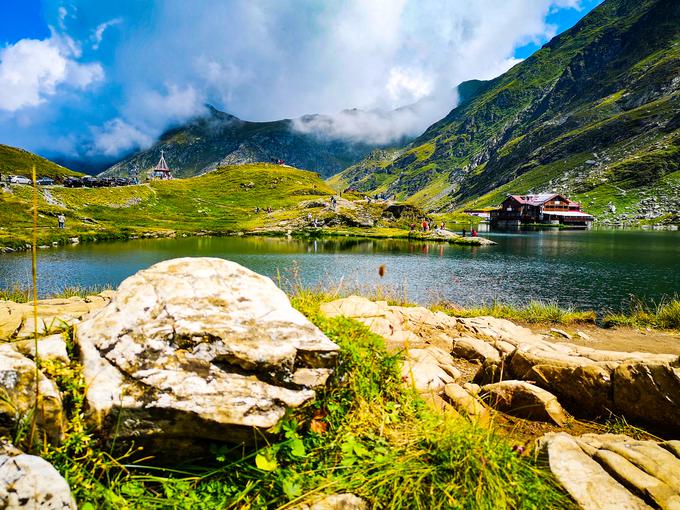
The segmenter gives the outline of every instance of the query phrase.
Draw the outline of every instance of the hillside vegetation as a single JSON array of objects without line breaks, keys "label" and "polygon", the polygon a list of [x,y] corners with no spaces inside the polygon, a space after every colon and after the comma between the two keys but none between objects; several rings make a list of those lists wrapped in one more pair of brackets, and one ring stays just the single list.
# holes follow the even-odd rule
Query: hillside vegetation
[{"label": "hillside vegetation", "polygon": [[507,193],[554,191],[566,193],[584,202],[584,207],[605,220],[679,221],[680,195],[680,3],[674,0],[607,0],[569,30],[554,38],[536,53],[494,80],[461,84],[462,103],[410,145],[395,153],[376,154],[349,168],[333,180],[362,190],[390,193],[431,210],[447,211],[468,206],[478,207],[499,204]]},{"label": "hillside vegetation", "polygon": [[[99,239],[129,237],[135,235],[162,235],[203,232],[220,233],[248,230],[272,221],[294,208],[302,201],[329,196],[333,191],[314,173],[276,165],[259,164],[224,167],[200,177],[167,181],[154,181],[143,185],[109,188],[39,188],[39,236],[41,242],[67,242],[68,237],[80,236],[83,241],[95,236]],[[31,204],[33,189],[29,186],[18,185],[12,187],[10,192],[0,193],[0,245],[20,246],[30,241],[32,221]],[[56,216],[63,212],[66,216],[66,230],[57,230]],[[275,211],[270,215],[263,212],[269,206]],[[259,213],[254,212],[257,206],[263,210]]]},{"label": "hillside vegetation", "polygon": [[32,168],[35,164],[37,176],[39,177],[47,176],[57,180],[61,180],[65,177],[83,175],[72,171],[53,162],[25,150],[5,145],[0,144],[0,174],[4,177],[10,175],[20,175],[30,177],[32,174]]}]

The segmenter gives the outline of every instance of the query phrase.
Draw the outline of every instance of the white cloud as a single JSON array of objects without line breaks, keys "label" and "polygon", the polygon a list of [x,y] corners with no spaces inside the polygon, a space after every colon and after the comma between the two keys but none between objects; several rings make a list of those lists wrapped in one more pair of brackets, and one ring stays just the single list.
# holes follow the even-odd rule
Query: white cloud
[{"label": "white cloud", "polygon": [[432,93],[433,85],[432,78],[425,75],[422,71],[415,69],[407,69],[400,67],[391,68],[386,86],[386,90],[390,99],[396,103],[406,104],[418,101]]},{"label": "white cloud", "polygon": [[133,149],[144,148],[152,144],[153,138],[119,118],[106,122],[102,127],[93,128],[92,133],[94,140],[93,145],[90,150],[90,156],[115,156]]},{"label": "white cloud", "polygon": [[59,86],[63,85],[82,89],[103,78],[104,73],[100,63],[79,63],[74,59],[80,57],[80,50],[74,41],[68,37],[62,37],[54,33],[51,37],[43,40],[23,39],[0,50],[0,109],[12,112],[23,108],[36,106],[46,101],[48,97],[56,94]]},{"label": "white cloud", "polygon": [[108,21],[102,23],[97,26],[94,31],[92,37],[93,42],[92,47],[93,50],[97,50],[103,39],[103,35],[107,28],[120,24],[122,22],[122,18],[115,18]]},{"label": "white cloud", "polygon": [[[340,0],[283,2],[276,0],[203,0],[196,2],[173,0],[102,2],[69,0],[67,11],[62,0],[44,0],[49,21],[61,30],[44,41],[24,40],[0,50],[0,110],[17,111],[46,102],[39,112],[58,110],[67,101],[59,95],[70,88],[83,89],[103,80],[106,69],[106,86],[77,98],[83,110],[68,109],[68,116],[55,114],[53,125],[76,133],[80,144],[108,154],[151,142],[170,126],[202,112],[207,102],[249,121],[295,118],[298,129],[326,136],[385,141],[422,133],[429,125],[446,115],[455,105],[455,85],[467,79],[491,79],[516,64],[515,49],[531,42],[542,42],[554,34],[555,28],[546,22],[546,16],[556,8],[581,8],[580,0]],[[111,26],[121,23],[125,25],[125,36],[110,39],[117,44],[101,45]],[[95,50],[102,64],[85,62]],[[344,111],[349,108],[363,109],[364,113]],[[97,142],[86,143],[96,135]]]},{"label": "white cloud", "polygon": [[570,8],[580,10],[583,8],[581,4],[582,0],[554,0],[554,8]]},{"label": "white cloud", "polygon": [[58,9],[58,22],[61,29],[64,30],[65,28],[65,22],[67,15],[68,17],[68,12],[66,8],[64,6],[60,6]]}]

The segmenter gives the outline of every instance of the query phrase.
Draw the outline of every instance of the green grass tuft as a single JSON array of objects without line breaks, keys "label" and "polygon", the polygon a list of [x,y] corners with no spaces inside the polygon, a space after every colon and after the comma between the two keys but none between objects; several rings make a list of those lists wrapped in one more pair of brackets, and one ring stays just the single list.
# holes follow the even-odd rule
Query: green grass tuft
[{"label": "green grass tuft", "polygon": [[638,299],[632,299],[630,312],[626,314],[608,314],[604,316],[603,323],[605,327],[619,327],[623,326],[632,327],[647,327],[661,329],[677,330],[680,329],[680,299],[674,298],[661,301],[657,303],[648,304]]},{"label": "green grass tuft", "polygon": [[438,303],[434,308],[459,317],[489,316],[529,323],[579,324],[596,323],[597,313],[591,310],[581,311],[571,308],[561,308],[557,303],[545,303],[531,300],[526,306],[519,306],[495,300],[490,304],[476,307],[464,308],[448,302]]}]

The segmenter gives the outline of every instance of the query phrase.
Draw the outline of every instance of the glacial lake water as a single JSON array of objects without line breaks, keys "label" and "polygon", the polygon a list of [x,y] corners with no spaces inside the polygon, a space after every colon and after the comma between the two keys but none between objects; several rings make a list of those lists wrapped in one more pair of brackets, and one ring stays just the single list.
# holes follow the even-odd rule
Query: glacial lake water
[{"label": "glacial lake water", "polygon": [[[300,282],[304,285],[332,290],[339,287],[367,290],[380,286],[416,302],[429,303],[445,298],[465,306],[487,302],[495,298],[519,304],[532,299],[557,302],[561,305],[600,310],[619,310],[628,308],[631,295],[654,301],[680,293],[680,232],[656,231],[544,231],[482,234],[497,242],[496,246],[472,247],[426,242],[345,238],[330,238],[319,240],[243,237],[159,239],[86,244],[38,251],[39,292],[43,297],[68,286],[116,286],[128,276],[159,261],[185,256],[211,256],[232,260],[263,274],[284,282]],[[0,254],[0,288],[15,285],[30,286],[30,253]],[[378,267],[385,266],[385,276],[380,278]]]}]

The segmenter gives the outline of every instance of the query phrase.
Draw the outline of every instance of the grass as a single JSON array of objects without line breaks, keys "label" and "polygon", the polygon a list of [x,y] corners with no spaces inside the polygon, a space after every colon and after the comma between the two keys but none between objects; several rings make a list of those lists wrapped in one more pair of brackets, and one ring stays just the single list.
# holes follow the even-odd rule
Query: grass
[{"label": "grass", "polygon": [[[555,483],[547,471],[530,457],[520,457],[502,437],[461,418],[452,418],[431,410],[421,399],[403,387],[400,371],[401,355],[387,352],[382,339],[357,322],[343,318],[328,319],[319,315],[320,294],[300,291],[291,301],[340,346],[340,363],[331,386],[318,393],[316,401],[285,420],[258,450],[214,444],[209,458],[191,465],[156,467],[150,459],[133,461],[142,454],[133,448],[117,459],[89,432],[84,416],[84,382],[78,363],[44,362],[42,368],[58,382],[69,418],[63,444],[44,446],[40,454],[53,463],[69,482],[81,509],[283,508],[292,506],[312,496],[349,491],[367,500],[370,508],[446,509],[451,508],[486,509],[575,508],[573,504]],[[67,340],[72,360],[77,357],[71,337]]]},{"label": "grass", "polygon": [[648,304],[638,299],[633,299],[631,303],[631,308],[628,313],[606,314],[603,319],[603,323],[605,327],[616,327],[625,326],[639,328],[647,327],[659,329],[680,330],[680,300],[677,296],[673,298],[664,300],[657,303]]},{"label": "grass", "polygon": [[61,180],[65,177],[70,176],[79,176],[84,174],[77,173],[30,152],[17,148],[0,144],[0,174],[4,177],[8,175],[22,175],[30,178],[32,173],[32,168],[35,164],[38,177],[50,177],[57,180]]},{"label": "grass", "polygon": [[[92,286],[88,287],[78,286],[68,286],[49,296],[50,299],[56,299],[60,298],[67,299],[73,297],[79,297],[83,298],[89,296],[98,294],[106,290],[110,290],[113,288],[107,284],[102,286]],[[7,289],[0,288],[0,301],[6,300],[21,303],[27,302],[32,300],[32,289],[15,284]]]},{"label": "grass", "polygon": [[495,300],[490,304],[475,307],[465,308],[446,302],[437,304],[434,308],[458,317],[466,317],[489,316],[534,324],[541,323],[564,324],[564,325],[577,324],[596,323],[597,313],[591,310],[581,311],[570,308],[565,309],[554,303],[545,303],[537,301],[530,301],[526,306],[519,306]]},{"label": "grass", "polygon": [[[46,196],[45,190],[40,190],[38,234],[40,244],[68,244],[71,237],[79,237],[81,242],[93,239],[125,239],[146,234],[163,236],[185,233],[207,232],[221,234],[247,230],[277,222],[282,217],[295,210],[301,201],[313,199],[325,199],[334,192],[315,173],[277,165],[256,164],[221,168],[199,177],[166,181],[153,181],[147,184],[114,188],[83,189],[51,188]],[[0,193],[0,245],[20,249],[30,242],[32,230],[28,187],[14,186],[11,193]],[[66,217],[66,229],[58,230],[56,218],[62,211]],[[256,206],[263,210],[270,206],[274,213],[255,212]],[[294,211],[301,216],[304,211]]]}]

